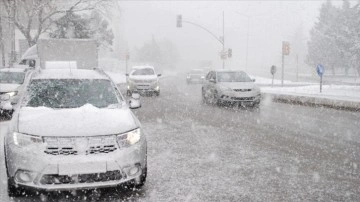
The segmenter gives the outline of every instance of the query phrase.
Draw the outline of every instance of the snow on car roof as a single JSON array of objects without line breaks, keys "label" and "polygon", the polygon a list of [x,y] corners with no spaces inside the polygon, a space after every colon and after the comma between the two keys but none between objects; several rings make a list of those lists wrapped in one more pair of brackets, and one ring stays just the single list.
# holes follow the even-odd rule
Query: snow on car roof
[{"label": "snow on car roof", "polygon": [[240,70],[225,69],[224,69],[217,69],[213,71],[218,72],[243,72],[246,73],[244,71]]},{"label": "snow on car roof", "polygon": [[44,69],[46,70],[42,70],[36,74],[33,78],[34,79],[108,79],[108,77],[103,74],[102,74],[95,70],[79,69]]},{"label": "snow on car roof", "polygon": [[0,69],[1,72],[24,72],[27,70],[24,68],[4,68]]},{"label": "snow on car roof", "polygon": [[154,67],[153,66],[145,65],[143,66],[133,66],[132,69],[146,69],[147,68],[154,69]]}]

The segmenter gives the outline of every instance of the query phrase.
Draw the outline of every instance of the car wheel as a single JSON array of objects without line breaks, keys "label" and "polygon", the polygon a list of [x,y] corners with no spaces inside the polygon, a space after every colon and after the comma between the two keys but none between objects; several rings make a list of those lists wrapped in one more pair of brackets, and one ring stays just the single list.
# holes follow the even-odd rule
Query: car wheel
[{"label": "car wheel", "polygon": [[25,189],[24,189],[20,187],[15,185],[15,182],[13,178],[8,178],[8,196],[11,197],[16,197],[25,196],[26,194]]},{"label": "car wheel", "polygon": [[158,91],[156,91],[155,94],[157,96],[161,95],[160,94],[160,90]]},{"label": "car wheel", "polygon": [[130,90],[127,90],[127,96],[131,96],[132,94]]},{"label": "car wheel", "polygon": [[217,93],[217,91],[215,91],[211,99],[211,103],[215,105],[219,105],[220,101],[218,98]]},{"label": "car wheel", "polygon": [[210,104],[209,103],[206,97],[205,96],[205,92],[203,88],[202,91],[202,103],[206,104]]}]

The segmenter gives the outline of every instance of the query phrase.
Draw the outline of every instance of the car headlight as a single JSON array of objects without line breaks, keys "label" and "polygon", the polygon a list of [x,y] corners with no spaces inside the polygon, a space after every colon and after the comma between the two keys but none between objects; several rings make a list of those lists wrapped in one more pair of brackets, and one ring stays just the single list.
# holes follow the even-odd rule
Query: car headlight
[{"label": "car headlight", "polygon": [[223,86],[220,85],[219,87],[221,91],[233,91],[231,88]]},{"label": "car headlight", "polygon": [[201,79],[205,79],[205,76],[201,76]]},{"label": "car headlight", "polygon": [[41,137],[37,136],[27,135],[22,133],[14,132],[13,133],[13,141],[16,146],[23,147],[29,146],[31,145],[43,143],[43,139]]},{"label": "car headlight", "polygon": [[120,148],[124,147],[128,147],[135,144],[140,141],[141,136],[141,132],[140,128],[137,128],[137,129],[121,134],[117,135],[117,141],[119,145]]},{"label": "car headlight", "polygon": [[5,94],[8,95],[11,97],[17,95],[18,92],[16,91],[12,91],[14,92],[9,92]]}]

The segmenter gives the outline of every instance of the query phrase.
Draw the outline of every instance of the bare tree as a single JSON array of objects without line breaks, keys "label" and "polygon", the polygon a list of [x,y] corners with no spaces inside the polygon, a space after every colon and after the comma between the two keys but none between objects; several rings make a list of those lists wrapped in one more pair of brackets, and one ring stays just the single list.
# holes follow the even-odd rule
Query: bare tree
[{"label": "bare tree", "polygon": [[29,46],[35,45],[37,41],[42,33],[46,32],[48,28],[52,25],[53,20],[59,15],[70,11],[73,12],[79,12],[93,10],[101,7],[111,1],[109,0],[73,0],[64,2],[56,0],[0,0],[3,2],[7,15],[7,19],[15,25],[25,37]]}]

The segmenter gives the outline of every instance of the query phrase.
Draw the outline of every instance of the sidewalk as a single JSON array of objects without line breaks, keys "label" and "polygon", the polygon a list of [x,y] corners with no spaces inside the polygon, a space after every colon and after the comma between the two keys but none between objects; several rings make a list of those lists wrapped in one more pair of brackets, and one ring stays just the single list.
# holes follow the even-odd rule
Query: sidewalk
[{"label": "sidewalk", "polygon": [[256,78],[257,84],[261,87],[261,91],[264,96],[269,96],[275,101],[313,106],[321,106],[356,111],[360,111],[360,86],[356,85],[323,85],[321,94],[319,84],[311,83],[298,82],[284,81],[284,87],[279,87],[279,80],[275,80],[274,83],[278,85],[271,87],[271,79],[266,79],[253,77]]}]

